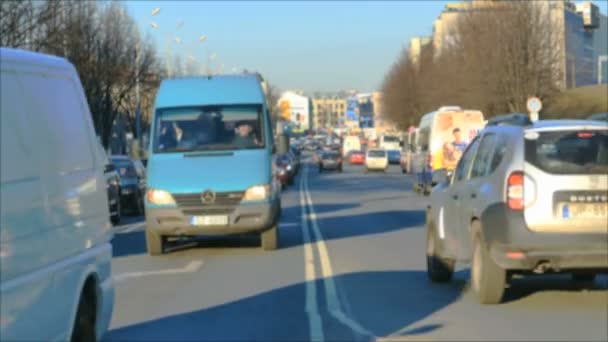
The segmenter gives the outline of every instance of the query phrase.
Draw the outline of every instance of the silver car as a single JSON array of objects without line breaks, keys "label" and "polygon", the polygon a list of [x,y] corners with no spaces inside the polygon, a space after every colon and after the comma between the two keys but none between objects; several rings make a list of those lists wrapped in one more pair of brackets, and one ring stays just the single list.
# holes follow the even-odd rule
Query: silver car
[{"label": "silver car", "polygon": [[501,302],[505,289],[513,274],[556,272],[571,272],[576,280],[593,281],[596,274],[608,272],[608,126],[598,121],[540,121],[524,125],[502,125],[487,127],[472,142],[466,150],[452,175],[446,175],[432,191],[427,212],[427,270],[431,281],[444,282],[451,280],[455,262],[471,262],[471,284],[481,303],[492,304]]}]

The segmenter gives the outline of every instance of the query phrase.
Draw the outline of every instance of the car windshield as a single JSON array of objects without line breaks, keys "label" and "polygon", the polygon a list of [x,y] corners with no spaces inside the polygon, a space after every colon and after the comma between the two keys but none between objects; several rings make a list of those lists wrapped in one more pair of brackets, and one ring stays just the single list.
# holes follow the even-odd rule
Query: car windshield
[{"label": "car windshield", "polygon": [[373,151],[369,151],[368,154],[371,157],[384,157],[386,156],[386,152],[385,151],[377,150],[371,150]]},{"label": "car windshield", "polygon": [[111,161],[112,163],[116,168],[120,176],[124,178],[133,178],[137,177],[137,173],[135,168],[133,162],[127,159],[120,159],[112,158]]},{"label": "car windshield", "polygon": [[384,138],[384,142],[388,142],[390,143],[395,142],[399,142],[399,138],[397,137],[389,136],[385,136]]},{"label": "car windshield", "polygon": [[262,129],[261,106],[252,105],[240,106],[218,106],[167,108],[158,110],[153,142],[154,153],[184,152],[214,150],[264,149],[264,142]]},{"label": "car windshield", "polygon": [[549,173],[556,174],[608,174],[608,130],[596,131],[591,131],[569,130],[570,131],[547,132],[541,132],[537,139],[526,139],[526,161]]}]

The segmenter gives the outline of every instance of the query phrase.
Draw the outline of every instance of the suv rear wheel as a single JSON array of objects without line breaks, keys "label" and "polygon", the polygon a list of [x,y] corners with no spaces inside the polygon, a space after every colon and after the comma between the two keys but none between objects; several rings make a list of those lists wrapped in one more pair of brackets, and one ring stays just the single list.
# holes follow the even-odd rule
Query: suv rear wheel
[{"label": "suv rear wheel", "polygon": [[473,254],[471,268],[471,285],[478,298],[479,302],[483,304],[497,304],[501,302],[505,290],[506,282],[506,271],[496,264],[489,254],[482,238],[478,234],[474,237],[473,246]]}]

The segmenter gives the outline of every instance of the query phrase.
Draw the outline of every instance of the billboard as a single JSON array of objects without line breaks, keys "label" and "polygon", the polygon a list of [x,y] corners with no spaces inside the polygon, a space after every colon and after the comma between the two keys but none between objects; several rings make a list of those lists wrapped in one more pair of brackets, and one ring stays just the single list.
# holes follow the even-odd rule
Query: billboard
[{"label": "billboard", "polygon": [[290,121],[290,125],[292,132],[301,133],[309,129],[310,129],[309,120],[310,113],[309,110],[309,98],[290,92],[285,92],[279,100],[279,105],[283,118]]},{"label": "billboard", "polygon": [[346,126],[349,127],[353,128],[354,126],[358,127],[359,123],[358,100],[357,96],[351,96],[347,98],[346,103]]},{"label": "billboard", "polygon": [[374,106],[372,96],[372,94],[362,94],[358,96],[358,104],[360,124],[361,128],[370,128],[374,127]]}]

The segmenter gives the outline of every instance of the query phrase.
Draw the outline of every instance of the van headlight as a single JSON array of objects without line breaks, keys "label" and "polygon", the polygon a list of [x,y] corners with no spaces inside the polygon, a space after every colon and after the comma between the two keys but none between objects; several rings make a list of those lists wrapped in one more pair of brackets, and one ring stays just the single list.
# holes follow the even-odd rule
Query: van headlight
[{"label": "van headlight", "polygon": [[175,201],[172,196],[169,192],[163,190],[153,189],[149,189],[147,192],[147,198],[149,202],[153,204],[166,205],[176,205]]},{"label": "van headlight", "polygon": [[257,201],[264,200],[270,197],[270,185],[256,185],[258,186],[249,187],[251,188],[247,189],[243,198],[243,201]]}]

